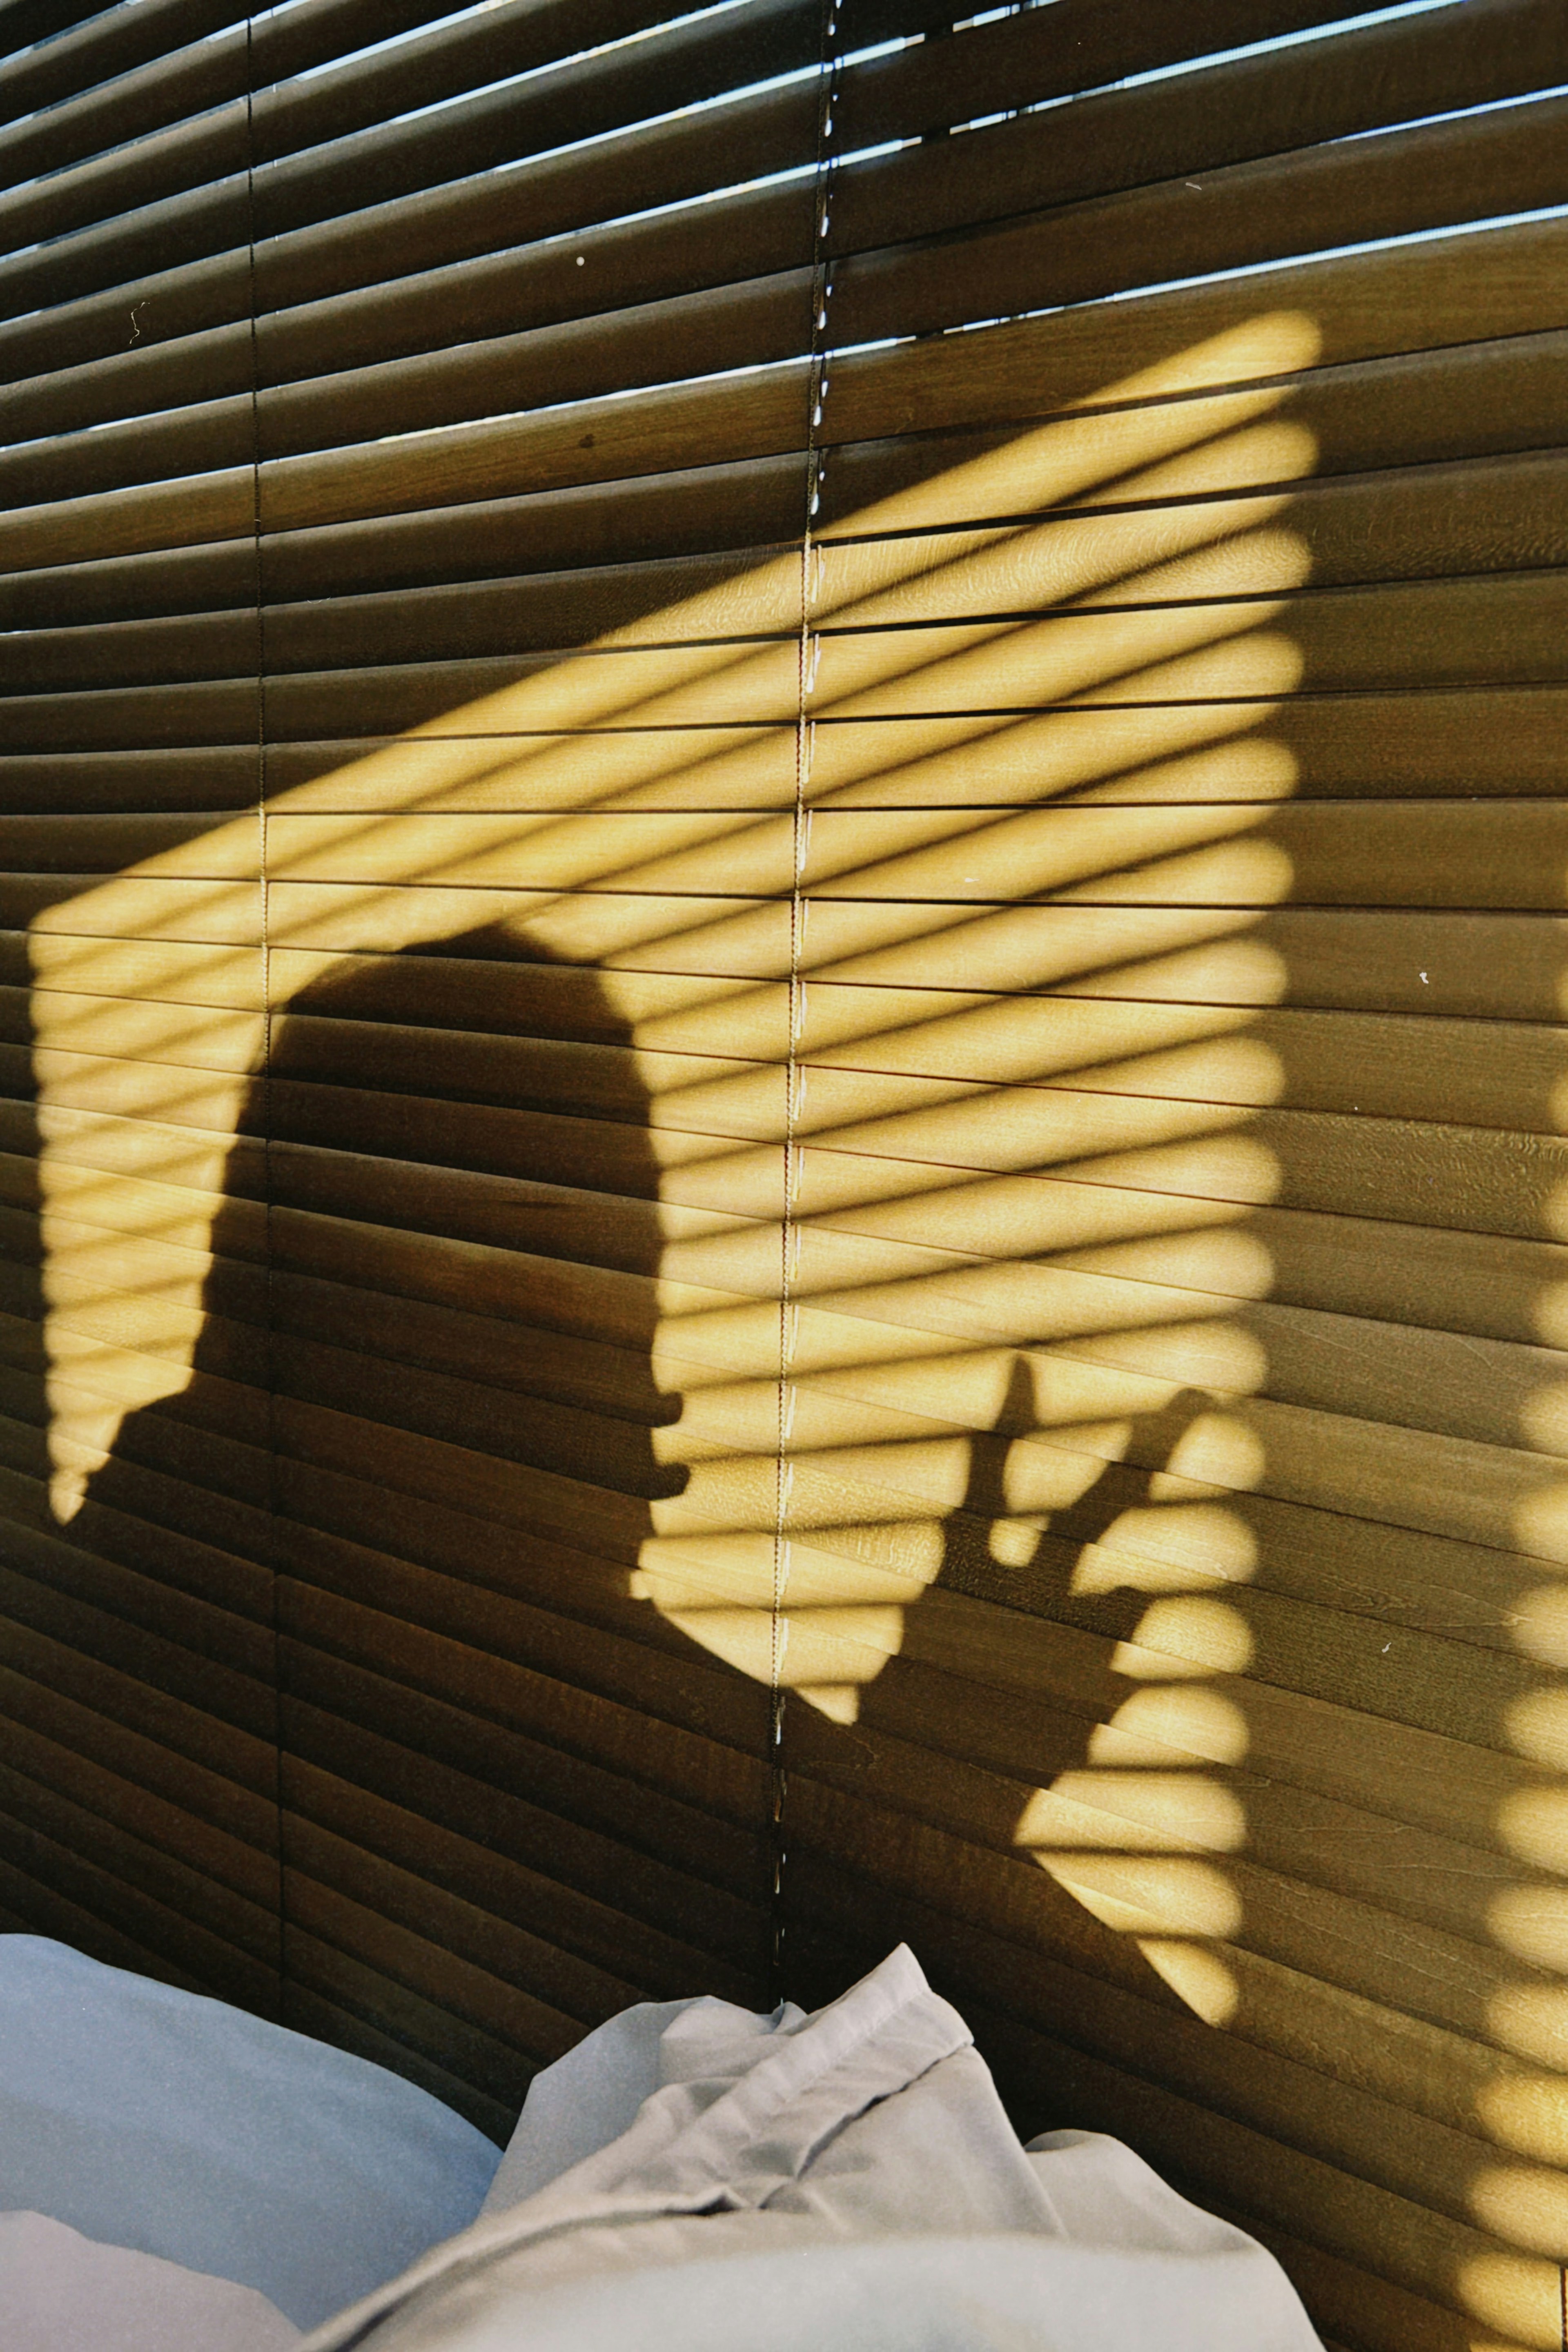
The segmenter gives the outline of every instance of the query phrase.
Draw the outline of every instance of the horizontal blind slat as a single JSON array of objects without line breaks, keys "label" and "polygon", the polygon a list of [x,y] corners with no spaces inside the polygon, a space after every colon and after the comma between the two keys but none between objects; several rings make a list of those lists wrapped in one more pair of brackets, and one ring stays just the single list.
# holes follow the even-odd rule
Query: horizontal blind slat
[{"label": "horizontal blind slat", "polygon": [[[746,618],[745,573],[776,551],[735,549],[729,556],[432,587],[405,586],[353,597],[283,602],[275,572],[266,625],[266,660],[275,672],[420,652],[429,657],[580,645],[732,580],[735,619]],[[1543,573],[1568,556],[1568,458],[1544,451],[1519,459],[1407,469],[1307,487],[1291,503],[1292,533],[1310,554],[1315,588],[1384,585],[1440,574]],[[1070,509],[1062,522],[1014,532],[1005,565],[996,563],[994,534],[951,532],[930,541],[926,561],[919,539],[822,547],[819,576],[826,607],[861,606],[884,578],[889,583],[875,609],[889,624],[904,615],[1022,618],[1048,609],[1055,591],[1079,585],[1072,569],[1087,529],[1096,529],[1109,562],[1186,550],[1195,535],[1191,508],[1137,509],[1130,500],[1115,518]],[[17,646],[37,687],[223,673],[248,656],[255,630],[242,612],[39,632]],[[1242,482],[1237,497],[1198,513],[1196,528],[1215,541],[1273,520],[1280,500],[1273,490],[1252,498]],[[779,499],[781,534],[800,507],[799,470],[794,467],[793,499]],[[237,549],[230,570],[242,594],[248,584]]]},{"label": "horizontal blind slat", "polygon": [[73,22],[54,0],[13,0],[0,17],[0,37],[7,46],[0,55],[0,101],[5,120],[25,120],[33,110],[67,101],[79,91],[221,30],[237,21],[235,0],[145,0],[139,7],[92,11]]},{"label": "horizontal blind slat", "polygon": [[[1482,7],[1455,8],[1344,34],[1331,41],[1219,65],[1141,89],[1111,91],[1009,121],[838,173],[832,200],[831,247],[841,255],[896,235],[900,241],[1047,205],[1075,203],[1149,182],[1181,180],[1252,160],[1423,120],[1453,106],[1468,110],[1554,88],[1568,70],[1568,38],[1557,12],[1535,0],[1485,0]],[[961,49],[947,76],[951,121],[987,108],[964,89]],[[1035,94],[1026,83],[1011,90],[1009,110]]]},{"label": "horizontal blind slat", "polygon": [[817,21],[806,0],[760,0],[779,34],[760,57],[752,16],[717,35],[702,22],[565,68],[538,86],[461,99],[456,121],[444,113],[368,129],[250,169],[247,114],[237,108],[87,164],[0,200],[0,234],[15,246],[40,236],[50,239],[47,256],[23,253],[0,270],[0,299],[14,315],[45,299],[83,295],[173,257],[193,260],[247,237],[262,239],[389,197],[520,160],[531,152],[616,131],[653,114],[722,95],[765,60],[776,71],[814,60]]},{"label": "horizontal blind slat", "polygon": [[143,0],[134,10],[107,11],[78,30],[0,66],[0,166],[8,186],[31,174],[51,173],[198,107],[245,94],[249,81],[287,77],[350,51],[366,36],[386,40],[442,15],[439,0],[320,0],[310,10],[234,25],[226,38],[220,37],[237,15],[226,0]]},{"label": "horizontal blind slat", "polygon": [[1193,61],[1250,41],[1259,42],[1330,25],[1340,13],[1333,0],[1154,0],[1133,14],[1109,16],[1090,0],[1055,0],[1050,15],[1027,10],[997,22],[966,26],[958,37],[914,43],[889,58],[872,59],[844,68],[834,111],[839,143],[845,153],[883,139],[948,129],[954,122],[1051,98],[1100,89],[1130,75]]},{"label": "horizontal blind slat", "polygon": [[[1564,100],[1549,97],[1527,105],[1254,163],[1231,164],[1207,173],[1196,205],[1184,178],[1043,213],[1034,220],[962,232],[960,244],[845,254],[836,271],[835,332],[854,344],[893,332],[927,333],[981,319],[1128,293],[1126,254],[1137,253],[1138,284],[1150,285],[1321,253],[1325,248],[1488,220],[1557,202],[1561,183],[1556,164]],[[899,212],[894,208],[862,235],[896,236]]]},{"label": "horizontal blind slat", "polygon": [[[716,128],[758,173],[810,162],[816,151],[816,93],[787,87],[698,116],[623,131],[616,138],[534,163],[522,173],[480,173],[374,205],[267,240],[251,257],[245,248],[152,271],[130,289],[142,333],[151,346],[236,318],[249,320],[253,284],[261,323],[276,310],[392,281],[409,270],[449,266],[553,235],[567,235],[630,210],[700,197],[715,184]],[[125,349],[126,289],[118,287],[55,305],[37,319],[24,314],[0,321],[0,345],[15,367],[61,368]],[[153,370],[184,364],[179,354],[153,360]],[[147,258],[158,262],[156,245],[147,245]]]}]

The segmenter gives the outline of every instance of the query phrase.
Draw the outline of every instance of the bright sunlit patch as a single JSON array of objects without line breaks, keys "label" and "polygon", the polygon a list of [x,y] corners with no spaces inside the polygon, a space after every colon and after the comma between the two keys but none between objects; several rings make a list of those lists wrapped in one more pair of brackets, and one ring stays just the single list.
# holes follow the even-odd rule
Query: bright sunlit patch
[{"label": "bright sunlit patch", "polygon": [[1542,2163],[1568,2169],[1568,2081],[1560,2075],[1522,2074],[1505,2076],[1483,2086],[1478,2094],[1478,2112],[1484,2127],[1501,2146]]},{"label": "bright sunlit patch", "polygon": [[889,1658],[898,1654],[903,1640],[903,1609],[840,1605],[814,1610],[787,1605],[780,1614],[781,1637],[778,1673],[784,1686],[815,1685],[835,1680],[862,1684],[874,1678]]},{"label": "bright sunlit patch", "polygon": [[1236,1702],[1214,1688],[1189,1685],[1140,1687],[1120,1705],[1108,1721],[1092,1730],[1086,1748],[1089,1761],[1121,1766],[1133,1760],[1127,1750],[1139,1741],[1162,1751],[1155,1762],[1169,1763],[1169,1750],[1188,1751],[1208,1761],[1234,1766],[1244,1762],[1251,1740],[1246,1717]]},{"label": "bright sunlit patch", "polygon": [[806,1703],[829,1719],[846,1727],[853,1726],[858,1719],[862,1694],[860,1685],[856,1684],[804,1684],[794,1687],[792,1695]]},{"label": "bright sunlit patch", "polygon": [[[1487,2253],[1467,2257],[1459,2266],[1456,2284],[1462,2308],[1483,2325],[1499,2330],[1508,2340],[1503,2346],[1471,2337],[1473,2352],[1512,2352],[1513,2346],[1529,2346],[1535,2352],[1558,2352],[1562,2342],[1562,2275],[1555,2263],[1530,2260],[1523,2255]],[[1482,2200],[1489,2210],[1499,2210],[1508,2203],[1509,2177],[1499,2172]],[[1517,2240],[1519,2232],[1510,2228],[1508,2236]]]},{"label": "bright sunlit patch", "polygon": [[1550,1666],[1568,1667],[1568,1583],[1544,1583],[1524,1592],[1512,1606],[1510,1628],[1515,1644],[1525,1654]]},{"label": "bright sunlit patch", "polygon": [[1520,1411],[1521,1435],[1531,1444],[1548,1454],[1568,1454],[1568,1383],[1558,1382],[1542,1385],[1522,1401]]},{"label": "bright sunlit patch", "polygon": [[[1561,1348],[1568,1345],[1568,1280],[1544,1285],[1532,1305],[1532,1318],[1537,1337],[1549,1345]],[[1542,1218],[1546,1231],[1560,1239],[1568,1238],[1568,1187],[1558,1187],[1550,1195]]]},{"label": "bright sunlit patch", "polygon": [[1197,2016],[1215,2027],[1223,2027],[1231,2021],[1239,2004],[1240,1991],[1234,1971],[1220,1956],[1205,1945],[1163,1938],[1138,1937],[1138,1948],[1157,1973]]},{"label": "bright sunlit patch", "polygon": [[[1243,1490],[1258,1486],[1263,1475],[1266,1457],[1260,1439],[1249,1425],[1234,1414],[1217,1412],[1202,1413],[1188,1425],[1171,1452],[1165,1472],[1159,1475],[1161,1478],[1192,1477]],[[1157,1485],[1151,1491],[1159,1498]]]},{"label": "bright sunlit patch", "polygon": [[1560,2261],[1568,2257],[1568,2176],[1540,2166],[1496,2164],[1480,2168],[1469,2187],[1468,2199],[1473,2214],[1481,2226],[1508,2242]]},{"label": "bright sunlit patch", "polygon": [[1231,1938],[1240,1933],[1244,1923],[1243,1906],[1232,1876],[1223,1867],[1196,1859],[1113,1851],[1104,1853],[1035,1849],[1033,1859],[1100,1922],[1124,1934]]},{"label": "bright sunlit patch", "polygon": [[[663,1176],[663,1254],[652,1283],[626,1281],[614,1344],[644,1352],[672,1410],[650,1438],[666,1486],[629,1590],[710,1658],[845,1725],[866,1718],[921,1605],[921,1643],[950,1638],[956,1559],[1024,1580],[1076,1528],[1072,1601],[1135,1596],[1132,1637],[1093,1640],[1114,1692],[1106,1723],[1084,1723],[1079,1764],[1027,1801],[1016,1841],[1212,2024],[1233,2016],[1236,1979],[1208,1941],[1237,1933],[1242,1906],[1223,1861],[1247,1843],[1245,1798],[1224,1776],[1248,1754],[1245,1706],[1215,1683],[1251,1664],[1252,1629],[1214,1584],[1251,1575],[1258,1545],[1233,1499],[1263,1479],[1262,1442],[1245,1408],[1268,1365],[1238,1310],[1271,1288],[1273,1258],[1239,1221],[1282,1188],[1279,1155],[1247,1128],[1287,1093],[1286,1064],[1254,1024],[1286,985],[1281,956],[1249,934],[1294,881],[1270,822],[1299,777],[1270,721],[1304,674],[1289,614],[1310,562],[1288,505],[1317,447],[1279,408],[1321,344],[1312,320],[1285,309],[1175,353],[966,463],[849,516],[824,540],[661,611],[405,736],[48,910],[33,929],[52,1475],[62,1517],[114,1448],[122,1415],[177,1393],[192,1376],[224,1178],[270,1018],[374,961],[498,924],[528,959],[595,968],[633,1045],[582,1065],[580,1116],[635,1126]],[[988,1664],[1038,1622],[990,1603]]]},{"label": "bright sunlit patch", "polygon": [[1228,1601],[1187,1595],[1158,1599],[1142,1613],[1131,1643],[1118,1643],[1112,1670],[1141,1680],[1184,1671],[1228,1675],[1244,1673],[1252,1661],[1255,1641],[1246,1615]]},{"label": "bright sunlit patch", "polygon": [[1077,984],[1083,994],[1117,996],[1124,993],[1132,1001],[1169,998],[1209,1005],[1266,1005],[1281,1001],[1288,986],[1288,968],[1278,951],[1251,938],[1229,938],[1219,942],[1150,959],[1124,969],[1093,974]]},{"label": "bright sunlit patch", "polygon": [[1510,1745],[1521,1757],[1558,1770],[1568,1770],[1568,1687],[1551,1685],[1512,1702],[1505,1711],[1504,1725]]},{"label": "bright sunlit patch", "polygon": [[1079,1553],[1071,1571],[1070,1591],[1077,1596],[1128,1591],[1163,1593],[1209,1590],[1214,1581],[1214,1570],[1181,1560],[1131,1553],[1098,1545],[1085,1545]]},{"label": "bright sunlit patch", "polygon": [[[1124,1185],[1154,1192],[1194,1193],[1243,1206],[1263,1206],[1279,1197],[1283,1175],[1278,1154],[1267,1145],[1243,1134],[1226,1135],[1223,1131],[1180,1142],[1129,1151],[1111,1151],[1063,1171],[1081,1181]],[[1252,1360],[1257,1361],[1256,1343],[1237,1334],[1253,1350]]]},{"label": "bright sunlit patch", "polygon": [[[1568,1888],[1545,1884],[1513,1886],[1493,1897],[1488,1908],[1488,1928],[1500,1948],[1535,1966],[1568,1976]],[[1510,1836],[1507,1822],[1502,1824],[1505,1837]]]},{"label": "bright sunlit patch", "polygon": [[1037,1515],[1029,1518],[992,1520],[987,1535],[987,1549],[991,1557],[998,1565],[1018,1569],[1027,1568],[1037,1554],[1040,1537],[1049,1523],[1048,1515]]},{"label": "bright sunlit patch", "polygon": [[1568,1876],[1568,1785],[1557,1782],[1519,1791],[1504,1800],[1498,1809],[1497,1829],[1509,1851],[1536,1867]]},{"label": "bright sunlit patch", "polygon": [[1243,1580],[1254,1572],[1258,1556],[1257,1537],[1242,1519],[1222,1503],[1171,1501],[1158,1507],[1128,1509],[1117,1515],[1099,1540],[1103,1552],[1166,1561],[1206,1574]]},{"label": "bright sunlit patch", "polygon": [[1117,1772],[1088,1769],[1060,1774],[1048,1789],[1037,1790],[1026,1804],[1014,1836],[1019,1846],[1173,1853],[1238,1851],[1247,1842],[1244,1806],[1232,1790],[1199,1772]]},{"label": "bright sunlit patch", "polygon": [[1514,1531],[1520,1549],[1551,1561],[1568,1562],[1568,1484],[1558,1482],[1546,1485],[1518,1506],[1513,1515]]},{"label": "bright sunlit patch", "polygon": [[[1492,1994],[1486,2007],[1486,2030],[1504,2050],[1552,2067],[1559,2076],[1568,2077],[1568,1985],[1559,1987],[1521,1982]],[[1557,1941],[1558,1961],[1540,1964],[1568,1969],[1568,1937]],[[1515,1949],[1505,1937],[1500,1938],[1507,1949]],[[1526,1950],[1520,1957],[1532,1957]]]}]

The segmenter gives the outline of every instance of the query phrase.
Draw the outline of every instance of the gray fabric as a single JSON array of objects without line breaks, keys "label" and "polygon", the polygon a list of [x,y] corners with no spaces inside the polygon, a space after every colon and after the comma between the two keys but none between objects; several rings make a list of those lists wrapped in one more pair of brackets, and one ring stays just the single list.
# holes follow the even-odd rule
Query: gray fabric
[{"label": "gray fabric", "polygon": [[46,2214],[107,2245],[126,2247],[257,2289],[301,2326],[310,2327],[473,2220],[499,2160],[494,2144],[433,2097],[388,2071],[226,2005],[104,1966],[47,1938],[0,1934],[0,2207]]},{"label": "gray fabric", "polygon": [[[559,2283],[542,2281],[522,2298],[467,2299],[412,2315],[395,2332],[368,2339],[382,2352],[1321,2352],[1303,2316],[1280,2310],[1289,2289],[1237,2261],[1209,2260],[1200,2274],[1191,2258],[1063,2246],[1046,2252],[1024,2237],[901,2238],[863,2242],[826,2242],[779,2251],[749,2244],[730,2254],[694,2252],[677,2266],[643,2264],[631,2273],[594,2269]],[[748,2236],[754,2241],[759,2218],[747,2216]]]},{"label": "gray fabric", "polygon": [[0,2315],[5,2352],[289,2352],[300,2342],[299,2329],[257,2290],[191,2271],[149,2254],[92,2242],[55,2220],[32,2212],[2,2212],[0,2216]]},{"label": "gray fabric", "polygon": [[[1129,2151],[1094,2135],[1056,2134],[1025,2152],[1011,2130],[963,2021],[928,1989],[910,1954],[901,1949],[841,2000],[811,2018],[652,2010],[599,2044],[598,2116],[623,2117],[634,2088],[659,2078],[622,2132],[549,2178],[548,2095],[525,2131],[526,2158],[510,2179],[545,2181],[518,2204],[497,2199],[477,2225],[309,2338],[308,2352],[1317,2352],[1317,2340],[1282,2273],[1254,2241],[1177,2197]],[[574,2079],[586,2098],[595,2062],[584,2056]],[[654,2035],[674,2037],[668,2063],[653,2063]],[[580,2107],[570,2137],[574,2154],[587,2136]]]},{"label": "gray fabric", "polygon": [[709,1995],[671,2001],[635,2005],[610,2019],[531,2081],[521,2115],[480,2210],[484,2216],[525,2200],[580,2161],[630,2130],[645,2100],[669,2082],[738,2074],[761,2053],[761,2038],[803,2022],[805,2013],[787,2002],[770,2017],[749,2012]]}]

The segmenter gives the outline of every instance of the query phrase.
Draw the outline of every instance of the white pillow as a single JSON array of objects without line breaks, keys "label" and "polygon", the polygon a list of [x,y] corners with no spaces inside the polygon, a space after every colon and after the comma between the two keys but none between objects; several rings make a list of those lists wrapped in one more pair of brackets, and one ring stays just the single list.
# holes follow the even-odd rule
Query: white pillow
[{"label": "white pillow", "polygon": [[191,2271],[147,2254],[97,2243],[52,2219],[26,2212],[0,2212],[0,2300],[5,2352],[289,2352],[302,2340],[299,2330],[257,2290]]},{"label": "white pillow", "polygon": [[314,2326],[475,2218],[500,2158],[494,2144],[436,2098],[383,2068],[219,2002],[100,1964],[47,1938],[0,1934],[0,2207],[50,2216],[104,2245],[126,2247],[257,2289],[302,2328]]}]

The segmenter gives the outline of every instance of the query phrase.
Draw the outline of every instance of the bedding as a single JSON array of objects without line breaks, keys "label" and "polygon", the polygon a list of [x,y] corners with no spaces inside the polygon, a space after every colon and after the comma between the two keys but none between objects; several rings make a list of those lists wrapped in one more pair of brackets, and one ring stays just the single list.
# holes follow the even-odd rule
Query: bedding
[{"label": "bedding", "polygon": [[1319,2342],[1282,2271],[1255,2241],[1184,2200],[1124,2147],[1097,2135],[1058,2131],[1021,2147],[961,2017],[932,1991],[904,1948],[848,1993],[812,2017],[787,2008],[762,2020],[713,2001],[626,2011],[536,2082],[479,2222],[307,2339],[307,2352],[1315,2352]]},{"label": "bedding", "polygon": [[475,2218],[500,2158],[494,2144],[434,2097],[385,2069],[220,2002],[101,1964],[47,1938],[0,1934],[0,2210],[26,2209],[66,2223],[84,2236],[256,2289],[301,2328],[312,2326]]},{"label": "bedding", "polygon": [[301,2341],[300,2331],[258,2292],[142,2252],[93,2242],[58,2221],[25,2211],[0,2213],[0,2337],[6,2352],[289,2352]]},{"label": "bedding", "polygon": [[[637,2006],[611,2020],[536,2078],[504,2157],[423,2093],[342,2053],[31,1937],[0,1937],[0,2203],[34,2209],[0,2213],[0,2340],[13,2352],[1319,2352],[1318,2340],[1279,2267],[1252,2239],[1186,2202],[1119,2142],[1070,2130],[1019,2146],[966,2027],[902,1948],[837,2001],[810,2016],[787,2004],[760,2018],[711,1998]],[[350,2273],[356,2283],[327,2316],[321,2301]]]}]

